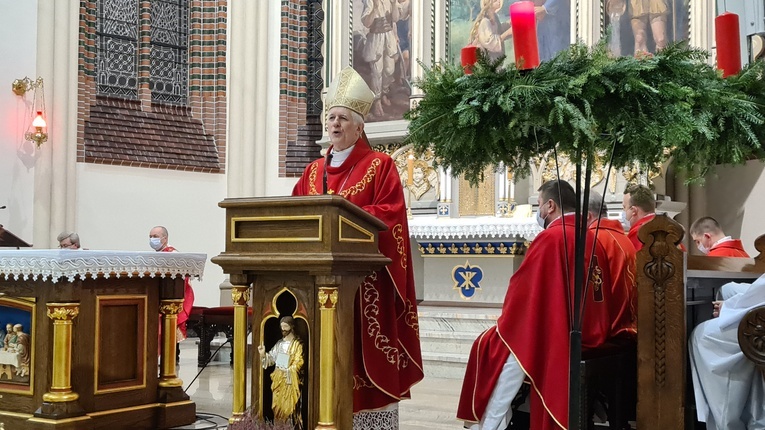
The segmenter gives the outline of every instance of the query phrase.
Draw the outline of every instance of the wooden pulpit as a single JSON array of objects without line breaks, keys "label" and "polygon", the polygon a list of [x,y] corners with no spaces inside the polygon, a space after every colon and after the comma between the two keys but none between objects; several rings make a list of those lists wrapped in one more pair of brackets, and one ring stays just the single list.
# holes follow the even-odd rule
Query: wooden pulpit
[{"label": "wooden pulpit", "polygon": [[302,411],[303,428],[352,429],[353,382],[354,298],[363,277],[391,262],[379,252],[377,233],[387,228],[383,222],[341,197],[333,195],[304,197],[253,198],[227,199],[218,205],[226,209],[226,250],[211,261],[221,266],[233,284],[232,297],[235,305],[233,422],[240,420],[245,411],[247,308],[252,284],[252,386],[251,407],[254,413],[267,418],[271,409],[268,373],[262,368],[257,346],[264,345],[268,351],[270,341],[280,335],[272,330],[282,316],[291,316],[305,328],[298,335],[304,346],[305,361],[301,373],[303,388],[297,407]]},{"label": "wooden pulpit", "polygon": [[0,223],[0,247],[14,247],[18,249],[22,247],[31,247],[32,245],[26,242],[17,236],[6,229]]}]

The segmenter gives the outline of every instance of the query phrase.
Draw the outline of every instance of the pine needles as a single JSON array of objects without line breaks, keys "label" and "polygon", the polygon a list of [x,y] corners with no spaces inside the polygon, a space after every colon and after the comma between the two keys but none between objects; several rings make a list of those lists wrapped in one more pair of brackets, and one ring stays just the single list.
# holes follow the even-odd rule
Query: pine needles
[{"label": "pine needles", "polygon": [[557,147],[558,153],[577,163],[595,156],[609,156],[615,142],[614,168],[634,165],[655,166],[672,157],[676,169],[686,172],[690,180],[698,181],[717,164],[740,164],[751,158],[765,158],[760,142],[765,138],[765,101],[764,62],[754,62],[737,75],[724,79],[718,71],[707,63],[708,54],[680,43],[669,46],[653,56],[612,58],[608,53],[604,42],[590,48],[582,44],[574,45],[554,58],[527,72],[500,68],[501,60],[492,63],[481,57],[472,75],[465,75],[459,66],[442,64],[426,69],[424,77],[417,85],[426,93],[416,107],[405,116],[410,120],[408,140],[419,152],[431,147],[441,164],[474,183],[481,179],[485,168],[503,163],[519,176],[529,175],[529,161]]}]

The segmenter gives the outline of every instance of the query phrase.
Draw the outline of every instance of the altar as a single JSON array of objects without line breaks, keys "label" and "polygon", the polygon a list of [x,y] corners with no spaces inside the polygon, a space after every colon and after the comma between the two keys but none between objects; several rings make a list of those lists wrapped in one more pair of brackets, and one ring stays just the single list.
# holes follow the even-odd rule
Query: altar
[{"label": "altar", "polygon": [[205,254],[114,251],[44,250],[0,251],[0,391],[0,428],[49,429],[98,429],[110,427],[138,429],[162,429],[193,423],[196,417],[196,406],[183,391],[183,381],[178,378],[175,365],[176,334],[175,324],[182,305],[185,276],[202,277],[206,258]]}]

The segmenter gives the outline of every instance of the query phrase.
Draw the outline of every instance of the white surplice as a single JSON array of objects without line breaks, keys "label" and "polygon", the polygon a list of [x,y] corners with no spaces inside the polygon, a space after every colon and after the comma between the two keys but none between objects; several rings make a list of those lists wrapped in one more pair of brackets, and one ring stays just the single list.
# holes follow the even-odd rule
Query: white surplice
[{"label": "white surplice", "polygon": [[751,361],[744,356],[738,343],[738,325],[748,311],[765,303],[765,274],[751,284],[731,283],[723,287],[724,292],[737,292],[723,302],[719,317],[703,322],[693,331],[689,344],[691,366],[698,420],[707,423],[707,430],[742,430],[765,429],[765,383],[762,376]]}]

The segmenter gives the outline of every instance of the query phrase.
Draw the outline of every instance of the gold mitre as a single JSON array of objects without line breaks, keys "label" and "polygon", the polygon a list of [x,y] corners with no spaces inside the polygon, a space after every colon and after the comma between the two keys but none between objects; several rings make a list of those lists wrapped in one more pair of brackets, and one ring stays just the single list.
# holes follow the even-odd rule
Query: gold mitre
[{"label": "gold mitre", "polygon": [[352,67],[347,67],[340,71],[329,87],[326,99],[326,105],[327,109],[338,106],[345,107],[354,111],[365,117],[369,112],[375,97],[362,77]]}]

